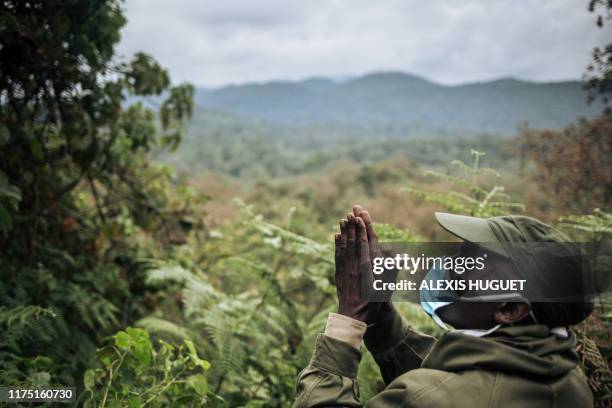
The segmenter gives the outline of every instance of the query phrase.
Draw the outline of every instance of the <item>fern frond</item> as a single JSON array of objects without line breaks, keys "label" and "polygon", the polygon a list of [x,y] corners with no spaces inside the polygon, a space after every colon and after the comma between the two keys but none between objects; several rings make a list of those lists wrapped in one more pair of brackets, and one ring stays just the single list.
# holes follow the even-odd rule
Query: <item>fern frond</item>
[{"label": "fern frond", "polygon": [[222,297],[212,285],[199,279],[191,279],[183,290],[182,295],[183,304],[185,307],[185,313],[187,317],[191,317],[212,306],[213,303],[217,301]]},{"label": "fern frond", "polygon": [[476,205],[480,205],[479,201],[463,193],[458,192],[454,191],[449,191],[451,192],[446,193],[451,196],[456,197],[470,204]]},{"label": "fern frond", "polygon": [[161,318],[150,316],[137,321],[136,326],[146,329],[150,333],[158,335],[165,338],[169,338],[175,341],[179,340],[192,339],[194,338],[194,334],[190,330],[175,323]]},{"label": "fern frond", "polygon": [[161,285],[165,284],[169,282],[184,283],[192,277],[192,273],[178,265],[168,265],[161,267],[148,271],[147,276],[146,282],[150,285],[154,286]]},{"label": "fern frond", "polygon": [[27,325],[42,318],[55,318],[57,315],[52,308],[46,308],[35,305],[29,305],[25,306],[19,306],[11,308],[0,306],[0,325],[5,325],[5,328],[9,330],[16,325]]},{"label": "fern frond", "polygon": [[427,170],[423,172],[423,176],[429,176],[434,177],[439,180],[446,182],[457,187],[464,188],[470,188],[472,187],[471,183],[459,177],[453,176],[452,175],[433,170]]},{"label": "fern frond", "polygon": [[462,199],[448,194],[443,193],[423,191],[410,188],[406,188],[402,190],[431,202],[437,203],[446,207],[449,211],[457,213],[466,213],[471,214],[472,210],[471,207],[467,206]]}]

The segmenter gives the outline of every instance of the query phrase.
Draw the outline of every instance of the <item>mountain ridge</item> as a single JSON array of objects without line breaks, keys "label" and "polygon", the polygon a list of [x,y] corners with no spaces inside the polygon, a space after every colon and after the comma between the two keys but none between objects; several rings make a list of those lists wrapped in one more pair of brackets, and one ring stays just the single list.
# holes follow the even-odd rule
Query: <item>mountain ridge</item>
[{"label": "mountain ridge", "polygon": [[580,81],[562,81],[540,82],[523,80],[511,77],[453,85],[440,84],[419,76],[396,71],[375,72],[340,81],[323,77],[315,77],[296,81],[282,80],[252,83],[215,88],[198,88],[196,92],[196,103],[201,107],[225,111],[250,119],[264,120],[273,123],[297,125],[331,122],[361,125],[375,123],[413,122],[424,123],[446,130],[467,129],[477,132],[512,133],[522,123],[527,123],[531,126],[556,128],[564,126],[580,117],[592,117],[601,112],[601,107],[586,104],[586,94]]}]

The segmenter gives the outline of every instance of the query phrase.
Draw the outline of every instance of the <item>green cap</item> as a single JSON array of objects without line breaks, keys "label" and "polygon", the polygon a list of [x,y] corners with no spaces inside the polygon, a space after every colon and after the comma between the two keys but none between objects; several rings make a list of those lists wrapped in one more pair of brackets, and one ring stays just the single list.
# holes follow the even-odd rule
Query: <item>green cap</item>
[{"label": "green cap", "polygon": [[521,296],[530,302],[534,313],[539,322],[554,327],[575,324],[587,317],[593,306],[591,300],[597,295],[611,290],[609,266],[605,265],[596,269],[590,266],[592,259],[587,258],[581,246],[577,246],[564,234],[553,227],[534,218],[520,215],[499,216],[486,219],[460,215],[436,212],[435,216],[441,227],[462,240],[474,243],[509,259],[515,267],[515,272],[504,271],[510,273],[509,277],[524,279],[529,282],[525,291],[521,292]]},{"label": "green cap", "polygon": [[505,257],[510,257],[499,241],[486,219],[475,217],[445,213],[440,212],[436,212],[435,216],[440,226],[452,234],[465,241],[476,243],[485,248]]}]

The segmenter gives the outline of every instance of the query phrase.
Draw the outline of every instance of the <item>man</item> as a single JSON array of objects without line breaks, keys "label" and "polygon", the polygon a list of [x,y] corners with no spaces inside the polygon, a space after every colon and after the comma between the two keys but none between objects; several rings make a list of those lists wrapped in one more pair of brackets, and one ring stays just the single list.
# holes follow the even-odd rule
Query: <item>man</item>
[{"label": "man", "polygon": [[[368,303],[361,300],[360,265],[381,254],[370,214],[357,204],[341,223],[341,233],[335,236],[336,252],[336,283],[339,302],[338,313],[329,315],[325,332],[318,337],[310,364],[299,374],[295,407],[361,407],[356,376],[361,356],[360,347],[362,339],[379,366],[386,388],[367,402],[366,406],[373,408],[400,407],[589,407],[593,405],[592,396],[584,377],[577,366],[578,357],[575,351],[575,336],[565,328],[586,318],[592,309],[590,302],[544,304],[523,302],[433,302],[421,298],[423,308],[445,327],[452,326],[455,330],[448,331],[437,340],[412,330],[390,303]],[[550,226],[528,217],[495,217],[488,220],[437,213],[438,222],[447,230],[467,242],[498,242],[502,248],[509,242],[564,241],[564,237]],[[508,256],[493,256],[493,269],[514,268]]]}]

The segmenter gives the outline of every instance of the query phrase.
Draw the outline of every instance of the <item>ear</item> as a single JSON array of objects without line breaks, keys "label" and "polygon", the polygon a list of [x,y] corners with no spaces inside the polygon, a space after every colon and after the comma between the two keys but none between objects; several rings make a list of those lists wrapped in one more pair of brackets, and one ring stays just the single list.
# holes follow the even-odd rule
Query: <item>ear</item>
[{"label": "ear", "polygon": [[494,315],[495,321],[498,323],[506,324],[510,324],[518,322],[522,320],[529,315],[530,308],[527,303],[521,302],[505,302],[500,304]]}]

